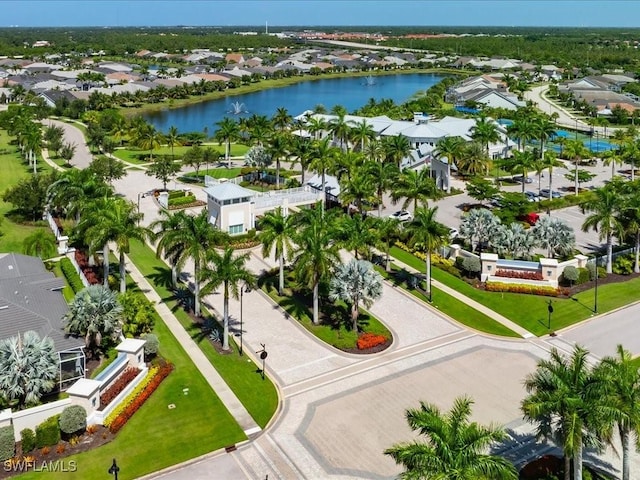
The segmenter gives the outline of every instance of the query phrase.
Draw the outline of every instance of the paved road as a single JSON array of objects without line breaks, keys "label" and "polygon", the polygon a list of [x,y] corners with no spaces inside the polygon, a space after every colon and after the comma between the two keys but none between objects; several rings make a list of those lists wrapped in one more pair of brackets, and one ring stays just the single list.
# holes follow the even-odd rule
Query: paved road
[{"label": "paved road", "polygon": [[57,120],[49,119],[45,119],[42,124],[49,126],[53,125],[61,127],[64,131],[64,142],[77,146],[73,157],[70,163],[75,167],[81,169],[87,168],[90,164],[93,158],[91,153],[85,142],[84,134],[76,125]]}]

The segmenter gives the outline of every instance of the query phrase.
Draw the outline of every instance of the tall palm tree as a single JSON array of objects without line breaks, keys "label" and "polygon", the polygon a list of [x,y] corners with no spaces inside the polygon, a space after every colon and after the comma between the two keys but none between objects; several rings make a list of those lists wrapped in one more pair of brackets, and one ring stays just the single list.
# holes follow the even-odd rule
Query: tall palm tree
[{"label": "tall palm tree", "polygon": [[405,229],[408,235],[409,240],[408,245],[418,251],[424,252],[425,258],[426,294],[431,301],[431,254],[443,245],[448,235],[448,228],[436,221],[437,207],[432,208],[419,208],[414,211],[414,219],[406,225]]},{"label": "tall palm tree", "polygon": [[391,271],[390,264],[390,249],[391,243],[397,236],[400,230],[400,224],[396,219],[389,217],[383,218],[376,218],[375,232],[377,236],[376,241],[376,246],[381,249],[385,255],[385,269],[388,273]]},{"label": "tall palm tree", "polygon": [[162,231],[158,239],[162,242],[164,253],[171,259],[175,259],[177,269],[182,270],[188,260],[192,260],[194,265],[194,312],[195,316],[200,316],[200,273],[202,265],[206,262],[206,255],[208,251],[220,246],[227,242],[228,238],[227,234],[213,227],[209,222],[208,211],[202,210],[198,215],[185,214],[181,219],[183,223],[180,229]]},{"label": "tall palm tree", "polygon": [[326,173],[333,165],[337,153],[337,149],[331,145],[331,140],[329,137],[325,137],[324,139],[314,142],[313,151],[314,149],[314,157],[311,161],[309,168],[321,174],[321,181],[324,192],[323,205],[326,203]]},{"label": "tall palm tree", "polygon": [[602,413],[602,402],[604,398],[601,384],[593,374],[588,362],[589,352],[577,344],[569,356],[562,355],[557,349],[552,348],[549,359],[540,360],[535,371],[525,378],[525,388],[528,394],[521,406],[525,419],[536,425],[537,435],[541,437],[558,441],[563,449],[565,460],[565,480],[570,480],[571,463],[573,463],[574,480],[582,480],[582,458],[585,445],[599,446],[599,435],[603,432]]},{"label": "tall palm tree", "polygon": [[476,176],[483,176],[487,174],[491,162],[482,145],[475,141],[467,144],[463,148],[457,161],[457,166],[461,175]]},{"label": "tall palm tree", "polygon": [[589,155],[589,151],[588,150],[581,141],[573,139],[566,141],[563,148],[564,156],[569,160],[573,161],[575,170],[574,171],[575,175],[574,186],[576,196],[579,192],[578,170],[581,160]]},{"label": "tall palm tree", "polygon": [[633,235],[635,243],[635,250],[634,273],[640,273],[640,186],[637,181],[629,183],[630,187],[623,194],[622,206],[619,213],[619,222],[623,227],[626,234]]},{"label": "tall palm tree", "polygon": [[290,260],[293,250],[292,240],[296,233],[295,217],[284,214],[280,206],[276,210],[270,211],[265,214],[260,221],[260,226],[261,230],[259,238],[262,243],[262,253],[263,257],[270,256],[273,250],[279,263],[279,284],[278,293],[282,297],[284,288],[284,267],[285,259]]},{"label": "tall palm tree", "polygon": [[406,209],[413,201],[414,210],[416,210],[420,204],[426,207],[429,199],[437,199],[442,197],[442,192],[437,188],[434,180],[429,175],[429,171],[425,169],[418,170],[408,169],[402,172],[395,183],[391,194],[392,202],[396,203],[402,198],[405,198],[401,208]]},{"label": "tall palm tree", "polygon": [[541,216],[532,229],[531,232],[541,248],[547,248],[547,258],[554,258],[558,255],[566,255],[573,251],[575,247],[575,235],[573,229],[563,220],[559,218],[546,215],[547,216]]},{"label": "tall palm tree", "polygon": [[229,169],[231,167],[230,158],[230,146],[232,142],[237,141],[240,137],[240,129],[238,123],[229,117],[225,117],[224,119],[216,123],[217,129],[214,135],[214,139],[219,142],[220,146],[223,142],[225,145],[225,160]]},{"label": "tall palm tree", "polygon": [[375,202],[378,198],[375,194],[375,187],[371,177],[365,174],[361,168],[356,170],[349,179],[344,179],[341,183],[341,189],[339,197],[344,205],[355,205],[356,209],[361,215],[365,215],[368,205]]},{"label": "tall palm tree", "polygon": [[143,129],[136,135],[135,142],[138,147],[144,150],[150,150],[150,159],[153,163],[153,150],[160,147],[164,141],[164,137],[161,132],[157,131],[152,125],[148,125]]},{"label": "tall palm tree", "polygon": [[307,129],[313,136],[313,140],[319,140],[322,132],[327,131],[329,127],[328,123],[321,117],[312,116],[308,122]]},{"label": "tall palm tree", "polygon": [[[143,241],[151,234],[147,228],[139,225],[144,214],[139,213],[134,202],[127,201],[121,198],[110,198],[105,200],[99,199],[89,204],[84,212],[83,225],[79,227],[84,233],[86,239],[94,252],[97,246],[107,245],[111,242],[115,243],[119,254],[120,292],[125,293],[126,287],[125,254],[129,253],[131,240]],[[108,276],[108,269],[104,274]]]},{"label": "tall palm tree", "polygon": [[340,245],[347,250],[352,250],[356,259],[358,259],[360,253],[365,258],[370,258],[371,248],[376,240],[375,230],[375,225],[372,217],[356,214],[352,216],[348,215],[340,217],[336,222],[336,237]]},{"label": "tall palm tree", "polygon": [[495,121],[485,116],[482,116],[477,119],[475,124],[471,129],[471,138],[479,142],[483,147],[485,151],[485,156],[489,158],[489,145],[493,143],[497,143],[500,139],[498,127]]},{"label": "tall palm tree", "polygon": [[123,308],[118,301],[115,293],[111,291],[106,287],[99,285],[94,285],[86,288],[77,293],[69,306],[69,311],[64,315],[65,332],[69,334],[84,337],[86,346],[95,354],[97,349],[101,344],[104,337],[109,335],[115,338],[120,335],[122,324],[122,316]]},{"label": "tall palm tree", "polygon": [[557,159],[556,154],[553,150],[545,151],[542,161],[543,165],[545,165],[548,171],[549,179],[548,187],[549,193],[548,199],[552,201],[552,195],[553,167],[561,167],[565,164]]},{"label": "tall palm tree", "polygon": [[546,114],[540,114],[532,119],[532,123],[533,133],[540,143],[540,159],[544,159],[545,153],[545,142],[555,135],[556,129],[555,125]]},{"label": "tall palm tree", "polygon": [[378,217],[382,217],[383,201],[384,193],[393,186],[400,174],[400,173],[397,167],[394,163],[378,161],[370,161],[365,164],[363,174],[369,178],[375,190],[378,206]]},{"label": "tall palm tree", "polygon": [[436,148],[433,153],[436,158],[440,160],[447,159],[447,193],[450,193],[451,173],[451,165],[457,165],[463,153],[465,146],[465,142],[461,137],[455,136],[448,136],[439,140],[436,145]]},{"label": "tall palm tree", "polygon": [[293,117],[289,113],[286,108],[282,107],[278,107],[276,112],[272,118],[272,122],[275,127],[280,130],[284,130],[290,126],[293,121]]},{"label": "tall palm tree", "polygon": [[298,247],[294,255],[294,271],[299,282],[306,284],[313,292],[313,324],[319,324],[319,288],[321,280],[326,279],[340,260],[337,246],[333,240],[334,236],[332,230],[333,216],[328,212],[324,213],[321,208],[303,210],[298,220],[301,227],[296,237],[295,242]]},{"label": "tall palm tree", "polygon": [[406,419],[411,429],[428,438],[426,443],[415,442],[396,444],[383,453],[392,457],[396,463],[403,466],[405,470],[400,477],[407,479],[446,480],[516,480],[518,476],[514,466],[505,459],[484,453],[491,445],[504,439],[507,435],[501,427],[485,426],[470,421],[472,400],[464,396],[455,399],[452,409],[448,412],[442,412],[434,405],[421,402],[421,409],[410,409],[406,411]]},{"label": "tall palm tree", "polygon": [[165,232],[172,231],[177,231],[182,229],[183,225],[189,220],[184,218],[187,214],[183,211],[173,212],[163,209],[160,212],[160,218],[156,220],[149,225],[149,237],[156,245],[156,255],[158,259],[164,256],[169,262],[171,266],[172,286],[174,290],[178,288],[177,259],[180,255],[180,251],[176,249],[170,252],[168,250],[168,242],[171,238],[170,234],[165,236]]},{"label": "tall palm tree", "polygon": [[348,140],[351,127],[350,123],[345,119],[345,113],[340,113],[334,118],[329,122],[329,130],[332,134],[339,142],[341,150],[349,150],[349,144]]},{"label": "tall palm tree", "polygon": [[180,135],[178,130],[176,126],[171,126],[168,131],[165,137],[167,144],[171,149],[171,154],[173,159],[175,157],[174,152],[174,147],[182,145],[182,143],[180,139]]},{"label": "tall palm tree", "polygon": [[638,437],[640,433],[640,373],[636,362],[634,362],[631,353],[623,348],[622,345],[617,345],[617,357],[609,356],[602,359],[595,369],[594,375],[600,379],[605,391],[606,404],[617,426],[621,441],[623,457],[622,480],[630,480],[630,462],[632,443],[632,436]]},{"label": "tall palm tree", "polygon": [[266,150],[270,157],[276,161],[276,188],[279,189],[280,185],[280,171],[281,159],[287,157],[289,153],[289,132],[279,131],[270,136]]},{"label": "tall palm tree", "polygon": [[297,136],[293,136],[289,146],[291,154],[295,156],[295,162],[292,160],[292,165],[296,163],[300,166],[301,172],[301,184],[305,185],[305,173],[309,168],[314,152],[312,143],[308,138],[304,138]]},{"label": "tall palm tree", "polygon": [[224,303],[223,312],[223,350],[229,350],[229,343],[228,339],[229,329],[229,301],[230,295],[237,299],[239,295],[238,284],[241,282],[248,285],[253,285],[255,279],[252,273],[246,268],[246,264],[249,259],[249,253],[234,256],[235,250],[227,246],[221,255],[216,249],[212,249],[206,252],[204,267],[200,273],[199,278],[195,280],[203,283],[202,294],[206,295],[216,290],[219,286],[223,285],[223,299]]},{"label": "tall palm tree", "polygon": [[370,308],[373,303],[382,296],[382,288],[383,284],[381,275],[374,270],[372,265],[368,261],[353,259],[346,264],[341,264],[337,267],[333,277],[330,282],[329,290],[330,288],[329,298],[334,301],[341,300],[351,305],[351,319],[353,323],[353,331],[357,333],[358,329],[359,308],[361,302],[366,308]]},{"label": "tall palm tree", "polygon": [[113,188],[93,174],[90,169],[81,170],[73,169],[67,171],[47,188],[47,205],[54,208],[62,210],[68,216],[76,216],[76,222],[79,222],[82,208],[93,199],[101,197],[108,197],[113,195]]},{"label": "tall palm tree", "polygon": [[522,176],[522,194],[524,195],[526,182],[525,181],[528,177],[529,172],[535,167],[535,158],[533,154],[530,150],[525,150],[521,151],[514,151],[512,157],[503,161],[504,166],[512,173],[520,173]]},{"label": "tall palm tree", "polygon": [[531,116],[524,112],[514,119],[513,123],[507,127],[507,132],[511,137],[515,137],[517,139],[518,151],[522,150],[528,141],[534,138]]},{"label": "tall palm tree", "polygon": [[396,136],[383,137],[382,143],[384,147],[385,155],[386,159],[399,167],[403,159],[408,156],[411,150],[411,145],[407,137],[401,134]]},{"label": "tall palm tree", "polygon": [[621,223],[619,214],[623,206],[623,202],[617,191],[613,187],[605,186],[594,191],[594,197],[583,203],[581,208],[583,213],[590,212],[582,224],[582,229],[585,233],[590,230],[598,231],[600,240],[606,240],[607,255],[606,272],[612,274],[612,258],[613,236],[622,237],[624,229]]},{"label": "tall palm tree", "polygon": [[367,143],[375,138],[375,132],[372,127],[370,123],[368,123],[366,119],[362,119],[360,122],[356,122],[351,128],[350,133],[350,137],[354,144],[359,144],[359,151],[364,152]]}]

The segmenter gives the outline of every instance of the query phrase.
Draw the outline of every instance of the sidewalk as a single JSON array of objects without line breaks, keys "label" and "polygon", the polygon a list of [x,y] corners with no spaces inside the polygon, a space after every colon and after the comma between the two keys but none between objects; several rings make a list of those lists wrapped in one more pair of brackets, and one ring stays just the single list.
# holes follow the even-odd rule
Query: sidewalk
[{"label": "sidewalk", "polygon": [[157,311],[169,329],[184,349],[198,369],[225,406],[241,427],[247,436],[259,433],[261,429],[206,357],[179,322],[154,289],[129,258],[125,254],[126,264],[126,269],[133,280],[140,288],[154,305]]},{"label": "sidewalk", "polygon": [[[449,295],[468,305],[472,308],[484,314],[518,334],[525,338],[531,338],[536,337],[532,333],[505,317],[474,300],[462,294],[442,283],[432,278],[432,285]],[[395,263],[400,267],[412,273],[423,273],[393,257],[392,263]]]},{"label": "sidewalk", "polygon": [[43,160],[55,170],[60,171],[64,171],[66,170],[62,167],[58,165],[49,158],[49,153],[47,149],[42,149],[41,154]]}]

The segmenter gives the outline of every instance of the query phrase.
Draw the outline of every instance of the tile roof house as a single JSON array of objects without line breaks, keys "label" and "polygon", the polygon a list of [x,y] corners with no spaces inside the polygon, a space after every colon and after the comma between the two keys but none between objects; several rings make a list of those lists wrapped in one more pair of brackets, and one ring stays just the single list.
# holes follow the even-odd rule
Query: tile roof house
[{"label": "tile roof house", "polygon": [[41,338],[46,336],[52,339],[59,356],[60,369],[59,384],[61,388],[68,386],[78,378],[83,378],[85,366],[84,339],[65,335],[62,318],[68,312],[68,306],[61,292],[65,282],[47,270],[40,258],[13,253],[1,253],[0,258],[0,339],[7,339],[31,330],[39,334]]}]

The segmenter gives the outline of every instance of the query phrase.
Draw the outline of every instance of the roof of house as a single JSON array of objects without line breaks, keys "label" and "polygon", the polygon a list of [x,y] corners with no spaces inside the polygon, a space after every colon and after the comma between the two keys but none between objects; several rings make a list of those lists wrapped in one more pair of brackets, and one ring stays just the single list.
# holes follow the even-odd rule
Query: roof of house
[{"label": "roof of house", "polygon": [[251,197],[255,196],[255,192],[230,182],[224,182],[204,189],[207,195],[212,197],[220,201],[229,200],[240,198]]},{"label": "roof of house", "polygon": [[45,269],[43,262],[39,258],[13,253],[0,254],[0,340],[12,337],[30,330],[37,332],[41,337],[48,336],[53,340],[57,351],[63,351],[77,348],[84,345],[84,339],[66,336],[63,327],[62,319],[68,310],[68,306],[60,291],[64,286],[64,281]]}]

